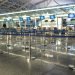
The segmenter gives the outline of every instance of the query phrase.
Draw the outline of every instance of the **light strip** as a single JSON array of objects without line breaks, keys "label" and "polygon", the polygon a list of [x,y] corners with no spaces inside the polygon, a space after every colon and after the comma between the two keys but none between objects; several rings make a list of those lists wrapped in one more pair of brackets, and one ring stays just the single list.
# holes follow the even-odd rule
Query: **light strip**
[{"label": "light strip", "polygon": [[32,10],[23,11],[15,12],[8,13],[0,14],[0,16],[3,15],[7,15],[20,13],[30,12],[37,11],[45,10],[52,9],[62,8],[67,7],[75,6],[75,4],[71,4],[73,5],[67,5],[54,7],[45,8]]}]

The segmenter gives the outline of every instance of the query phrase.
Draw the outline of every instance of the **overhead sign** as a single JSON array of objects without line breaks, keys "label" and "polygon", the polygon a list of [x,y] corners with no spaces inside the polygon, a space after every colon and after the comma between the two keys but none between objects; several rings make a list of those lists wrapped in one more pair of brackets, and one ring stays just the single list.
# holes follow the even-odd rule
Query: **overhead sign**
[{"label": "overhead sign", "polygon": [[45,16],[40,16],[40,20],[41,20],[45,19]]},{"label": "overhead sign", "polygon": [[18,20],[23,21],[23,18],[21,17],[18,18],[20,19]]},{"label": "overhead sign", "polygon": [[55,19],[55,15],[50,15],[50,19]]},{"label": "overhead sign", "polygon": [[31,18],[30,17],[26,17],[26,21],[31,21]]},{"label": "overhead sign", "polygon": [[69,15],[68,13],[68,18],[75,18],[75,14],[74,13],[70,13]]}]

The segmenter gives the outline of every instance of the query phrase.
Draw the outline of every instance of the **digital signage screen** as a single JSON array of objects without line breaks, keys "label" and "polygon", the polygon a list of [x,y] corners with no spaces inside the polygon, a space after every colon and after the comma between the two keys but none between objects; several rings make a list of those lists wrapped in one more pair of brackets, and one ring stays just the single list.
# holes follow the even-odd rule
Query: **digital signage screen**
[{"label": "digital signage screen", "polygon": [[21,17],[18,18],[20,19],[18,20],[23,21],[23,18]]},{"label": "digital signage screen", "polygon": [[30,17],[26,17],[26,21],[31,21],[31,18]]},{"label": "digital signage screen", "polygon": [[70,13],[69,15],[68,13],[68,18],[75,18],[75,14],[74,13]]},{"label": "digital signage screen", "polygon": [[40,20],[41,20],[45,19],[45,16],[40,16]]},{"label": "digital signage screen", "polygon": [[50,19],[55,19],[55,15],[50,15]]}]

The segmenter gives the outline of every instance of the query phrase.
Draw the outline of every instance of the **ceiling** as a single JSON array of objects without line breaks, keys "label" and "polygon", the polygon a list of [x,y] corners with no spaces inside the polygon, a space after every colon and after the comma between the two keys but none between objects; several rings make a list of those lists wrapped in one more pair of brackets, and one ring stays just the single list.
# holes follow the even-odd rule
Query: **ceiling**
[{"label": "ceiling", "polygon": [[75,0],[0,0],[0,13],[12,12],[17,11],[24,10],[28,10],[35,9],[48,7],[53,6],[55,6],[67,4],[74,4],[75,2]]}]

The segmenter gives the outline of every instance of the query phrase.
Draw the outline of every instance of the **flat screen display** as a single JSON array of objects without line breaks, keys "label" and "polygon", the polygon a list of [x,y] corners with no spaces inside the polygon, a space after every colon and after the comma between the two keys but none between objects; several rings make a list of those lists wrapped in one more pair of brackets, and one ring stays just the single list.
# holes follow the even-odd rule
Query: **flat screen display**
[{"label": "flat screen display", "polygon": [[50,15],[50,19],[55,19],[55,15]]},{"label": "flat screen display", "polygon": [[75,14],[74,13],[70,13],[69,15],[68,13],[68,18],[75,18]]},{"label": "flat screen display", "polygon": [[45,19],[45,16],[40,16],[40,20],[41,20]]},{"label": "flat screen display", "polygon": [[20,19],[18,20],[23,21],[23,18],[21,17],[18,18]]},{"label": "flat screen display", "polygon": [[26,17],[27,22],[28,21],[31,21],[31,18],[30,17]]}]

